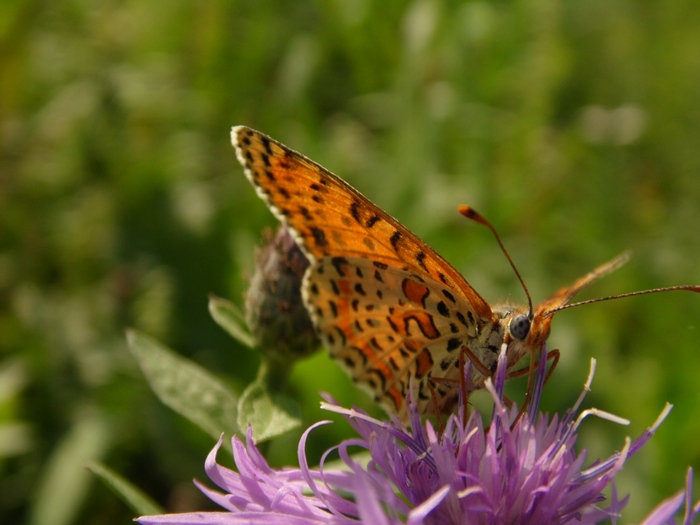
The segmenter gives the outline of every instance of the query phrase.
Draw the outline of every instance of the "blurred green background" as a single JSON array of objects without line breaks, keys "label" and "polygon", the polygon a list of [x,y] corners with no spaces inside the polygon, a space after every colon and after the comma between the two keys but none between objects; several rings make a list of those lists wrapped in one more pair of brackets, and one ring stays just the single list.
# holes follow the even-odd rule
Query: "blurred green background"
[{"label": "blurred green background", "polygon": [[[208,316],[207,301],[210,292],[241,303],[261,231],[276,222],[244,178],[228,139],[231,125],[247,124],[275,137],[336,172],[413,230],[453,263],[486,299],[524,301],[518,283],[490,233],[458,216],[456,205],[468,202],[497,225],[536,302],[627,248],[635,250],[633,261],[583,294],[592,297],[659,286],[700,282],[700,4],[696,0],[654,1],[611,0],[442,1],[359,0],[155,1],[146,2],[6,0],[0,6],[0,523],[130,523],[133,513],[81,466],[96,459],[119,471],[173,511],[208,507],[190,480],[206,478],[202,465],[213,440],[164,406],[152,395],[125,344],[124,327],[137,327],[220,376],[240,391],[255,375],[258,357],[231,340]],[[562,362],[546,390],[543,408],[562,412],[579,393],[593,355],[599,370],[586,403],[633,420],[630,428],[592,419],[583,424],[579,443],[594,459],[620,448],[626,435],[638,436],[669,400],[676,407],[648,446],[620,473],[618,489],[633,494],[624,522],[634,521],[683,485],[687,466],[700,467],[700,342],[700,295],[673,293],[587,306],[557,314],[549,344],[562,350]],[[318,410],[318,390],[329,391],[345,403],[368,403],[323,352],[296,368],[291,386],[304,408],[305,426],[326,416]],[[341,422],[313,432],[311,459],[351,431]],[[271,444],[267,452],[275,465],[295,464],[297,433]]]}]

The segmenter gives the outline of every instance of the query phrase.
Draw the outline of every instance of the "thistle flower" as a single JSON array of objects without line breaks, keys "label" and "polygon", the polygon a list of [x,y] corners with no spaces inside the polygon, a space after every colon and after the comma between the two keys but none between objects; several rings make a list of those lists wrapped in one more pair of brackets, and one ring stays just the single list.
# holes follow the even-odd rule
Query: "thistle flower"
[{"label": "thistle flower", "polygon": [[[254,445],[249,428],[245,445],[238,437],[233,437],[233,450],[238,473],[215,463],[221,439],[206,460],[206,473],[224,493],[195,482],[199,488],[226,511],[139,517],[140,524],[240,524],[365,523],[374,525],[395,524],[540,524],[616,522],[629,497],[619,499],[613,483],[609,498],[602,493],[627,460],[648,441],[671,408],[668,404],[657,420],[635,441],[627,439],[621,450],[584,468],[585,454],[573,451],[578,426],[587,415],[595,414],[619,422],[625,421],[595,409],[577,412],[593,377],[594,361],[585,389],[572,409],[561,418],[538,413],[539,398],[544,381],[546,359],[540,358],[530,410],[519,419],[517,407],[506,408],[502,402],[506,368],[504,347],[493,383],[489,379],[486,388],[495,402],[491,424],[486,429],[478,412],[461,411],[447,419],[443,432],[437,432],[429,421],[422,423],[411,394],[408,398],[410,428],[394,417],[389,423],[380,421],[359,410],[341,408],[328,396],[324,408],[343,415],[359,435],[324,453],[318,469],[311,469],[306,461],[305,446],[309,432],[328,422],[316,423],[304,433],[298,447],[300,468],[271,469]],[[671,521],[685,498],[687,509],[685,523],[689,524],[699,511],[690,507],[690,480],[687,490],[662,503],[644,522],[648,525],[663,525]],[[347,468],[331,471],[324,467],[331,452],[337,452]],[[367,450],[370,460],[365,466],[350,454],[356,448]],[[464,377],[471,377],[467,364]]]},{"label": "thistle flower", "polygon": [[686,478],[686,488],[673,496],[660,503],[647,517],[640,525],[676,525],[677,523],[673,518],[678,512],[682,504],[685,503],[685,510],[682,525],[692,525],[700,514],[700,501],[693,506],[692,501],[692,489],[693,469],[689,467]]}]

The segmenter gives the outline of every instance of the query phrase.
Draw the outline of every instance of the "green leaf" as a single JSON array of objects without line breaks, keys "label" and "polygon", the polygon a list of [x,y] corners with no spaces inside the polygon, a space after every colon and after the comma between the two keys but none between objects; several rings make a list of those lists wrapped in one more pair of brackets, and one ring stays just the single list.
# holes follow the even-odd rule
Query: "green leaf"
[{"label": "green leaf", "polygon": [[93,477],[83,468],[86,463],[103,457],[109,450],[113,435],[113,431],[104,415],[90,407],[79,413],[76,422],[54,447],[48,459],[43,466],[39,482],[33,489],[33,501],[28,523],[35,525],[67,525],[74,523],[89,496],[90,483]]},{"label": "green leaf", "polygon": [[137,487],[117,473],[99,462],[90,462],[85,466],[102,481],[126,504],[139,516],[161,514],[166,511],[155,502],[146,494]]},{"label": "green leaf", "polygon": [[252,425],[254,438],[257,443],[279,436],[296,428],[301,425],[301,411],[299,405],[291,398],[281,393],[271,393],[261,381],[255,381],[248,386],[241,397],[238,408],[238,426],[242,429],[247,428],[248,424]]},{"label": "green leaf", "polygon": [[227,300],[217,297],[211,296],[209,302],[209,311],[216,323],[235,339],[250,348],[255,348],[256,343],[254,338],[248,329],[244,314],[237,305]]},{"label": "green leaf", "polygon": [[180,356],[151,339],[133,330],[128,330],[127,337],[131,352],[137,360],[150,386],[162,402],[200,427],[216,439],[220,436],[222,432],[230,435],[238,432],[236,421],[238,399],[235,393],[219,379],[193,362]]}]

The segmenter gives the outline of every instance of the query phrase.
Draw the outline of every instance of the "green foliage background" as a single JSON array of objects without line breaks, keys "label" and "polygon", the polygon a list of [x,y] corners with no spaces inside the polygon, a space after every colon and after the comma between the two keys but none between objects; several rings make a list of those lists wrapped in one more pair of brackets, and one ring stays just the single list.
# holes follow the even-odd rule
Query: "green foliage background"
[{"label": "green foliage background", "polygon": [[[628,247],[636,252],[633,261],[585,294],[590,297],[666,285],[700,282],[700,4],[694,0],[649,1],[615,0],[564,1],[242,0],[136,2],[8,0],[0,5],[0,523],[128,523],[133,514],[81,466],[98,459],[129,478],[171,510],[207,507],[190,478],[204,479],[203,462],[212,438],[157,402],[125,346],[124,327],[135,326],[216,373],[239,391],[256,376],[257,356],[228,338],[206,312],[209,292],[241,302],[261,230],[275,221],[246,181],[229,142],[229,127],[242,123],[264,131],[338,173],[445,255],[487,299],[523,301],[523,294],[492,236],[455,213],[457,204],[470,203],[497,225],[536,301]],[[549,344],[562,350],[562,362],[546,391],[543,407],[560,412],[577,397],[593,355],[599,368],[587,403],[633,420],[629,429],[590,419],[583,426],[579,445],[591,448],[591,460],[621,447],[625,435],[637,436],[669,401],[676,407],[655,437],[620,475],[619,491],[633,493],[626,521],[637,519],[683,485],[686,467],[700,467],[699,372],[700,296],[680,292],[584,307],[558,314]],[[344,401],[368,404],[323,352],[298,366],[291,385],[304,410],[305,425],[327,416],[317,409],[321,389]],[[297,433],[269,444],[268,455],[276,465],[295,463]],[[350,431],[341,422],[314,432],[312,458]]]}]

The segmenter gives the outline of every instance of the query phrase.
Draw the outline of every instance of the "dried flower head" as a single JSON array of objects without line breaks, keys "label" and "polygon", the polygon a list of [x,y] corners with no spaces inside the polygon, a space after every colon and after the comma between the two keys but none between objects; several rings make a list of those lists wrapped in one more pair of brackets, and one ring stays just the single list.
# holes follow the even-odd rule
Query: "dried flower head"
[{"label": "dried flower head", "polygon": [[286,229],[280,227],[274,235],[268,235],[264,246],[256,251],[256,271],[252,278],[246,296],[246,321],[262,352],[271,359],[284,362],[309,355],[320,348],[320,344],[302,299],[300,290],[303,276],[309,263]]}]

